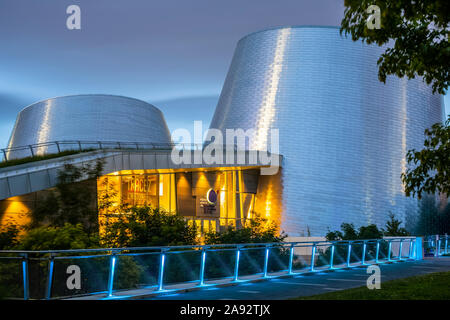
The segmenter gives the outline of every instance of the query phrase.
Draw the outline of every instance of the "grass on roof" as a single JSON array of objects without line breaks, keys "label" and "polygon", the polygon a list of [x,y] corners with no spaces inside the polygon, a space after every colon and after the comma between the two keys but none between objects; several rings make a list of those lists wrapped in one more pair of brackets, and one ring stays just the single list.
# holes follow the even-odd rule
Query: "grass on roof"
[{"label": "grass on roof", "polygon": [[53,153],[44,155],[39,155],[28,157],[18,159],[14,159],[0,162],[0,168],[3,168],[33,162],[61,157],[75,154],[87,152],[95,150],[96,149],[85,149],[81,150],[68,150],[57,153]]}]

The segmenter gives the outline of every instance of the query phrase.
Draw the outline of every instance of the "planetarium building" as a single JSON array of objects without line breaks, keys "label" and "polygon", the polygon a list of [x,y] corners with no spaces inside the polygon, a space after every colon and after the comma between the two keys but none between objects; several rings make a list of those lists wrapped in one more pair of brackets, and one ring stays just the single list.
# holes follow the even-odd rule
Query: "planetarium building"
[{"label": "planetarium building", "polygon": [[272,197],[276,199],[275,214],[280,216],[281,228],[291,236],[314,235],[324,235],[327,229],[339,229],[341,222],[352,222],[358,225],[373,223],[383,227],[391,211],[404,222],[408,219],[407,214],[414,214],[416,204],[404,195],[400,175],[407,168],[406,154],[409,149],[423,147],[424,130],[435,123],[442,122],[444,110],[442,96],[433,94],[431,88],[420,79],[411,80],[388,77],[386,84],[379,82],[377,60],[386,48],[371,46],[341,36],[337,27],[313,27],[303,26],[274,28],[250,34],[239,41],[210,127],[222,130],[229,128],[255,129],[249,148],[254,149],[269,148],[269,128],[279,129],[279,151],[283,158],[279,186],[273,185]]},{"label": "planetarium building", "polygon": [[[15,151],[10,151],[9,158],[17,158],[29,154],[30,149],[16,150],[22,146],[36,145],[32,152],[38,153],[48,153],[56,151],[56,145],[45,145],[54,141],[64,141],[101,142],[105,143],[110,141],[119,142],[134,142],[171,143],[170,134],[163,115],[159,109],[150,104],[140,100],[126,97],[110,95],[91,94],[89,95],[78,95],[58,97],[49,99],[35,103],[25,108],[19,113],[11,135],[8,148]],[[58,146],[62,148],[71,148],[75,146],[65,143]]]},{"label": "planetarium building", "polygon": [[[179,214],[201,226],[201,231],[220,230],[220,226],[238,226],[256,214],[276,223],[290,236],[324,236],[328,229],[338,229],[342,222],[350,222],[358,226],[373,223],[383,227],[391,211],[404,222],[416,213],[416,201],[405,197],[400,176],[407,166],[406,155],[409,149],[422,147],[425,129],[438,122],[442,122],[444,113],[442,96],[436,94],[420,79],[401,79],[391,76],[384,84],[379,81],[377,61],[386,48],[363,44],[341,36],[338,28],[301,26],[273,28],[250,34],[239,41],[210,127],[226,134],[227,129],[252,130],[243,152],[275,150],[280,158],[280,167],[273,176],[261,174],[264,164],[256,162],[239,165],[201,163],[186,165],[174,164],[170,151],[155,146],[173,146],[163,115],[156,107],[136,99],[104,95],[83,95],[55,98],[33,104],[19,113],[4,157],[11,159],[38,154],[55,153],[72,143],[82,151],[82,145],[95,142],[95,150],[68,156],[72,162],[82,158],[86,161],[101,157],[105,160],[104,174],[91,186],[99,199],[112,187],[116,209],[128,205],[151,205]],[[50,159],[42,165],[0,170],[0,208],[3,212],[0,223],[8,217],[31,210],[41,191],[55,187],[57,160]],[[113,207],[99,213],[104,217],[116,214]],[[278,144],[276,149],[271,134],[278,129]]]}]

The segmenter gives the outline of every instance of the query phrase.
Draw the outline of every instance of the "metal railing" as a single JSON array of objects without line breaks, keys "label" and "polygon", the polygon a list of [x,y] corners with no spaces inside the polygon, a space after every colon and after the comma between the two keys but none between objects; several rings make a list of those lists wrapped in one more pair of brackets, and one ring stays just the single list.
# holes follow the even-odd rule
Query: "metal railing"
[{"label": "metal railing", "polygon": [[225,229],[229,227],[237,228],[244,227],[249,219],[245,218],[235,218],[217,217],[187,216],[183,216],[184,220],[185,220],[191,225],[195,226],[199,236],[204,236],[205,233],[218,231],[221,229]]},{"label": "metal railing", "polygon": [[[232,282],[240,281],[242,277],[259,275],[264,278],[330,269],[348,268],[352,267],[412,259],[421,259],[422,238],[408,237],[397,238],[344,241],[325,241],[202,245],[151,247],[34,251],[0,251],[0,267],[2,262],[14,263],[7,270],[18,273],[10,282],[10,286],[15,285],[15,292],[23,292],[23,299],[49,299],[106,292],[106,297],[113,297],[114,292],[136,288],[153,288],[154,292],[163,292],[166,285],[178,283],[195,282],[200,286],[206,285],[214,285],[215,281],[227,279]],[[84,284],[87,288],[72,291],[65,287],[67,280],[67,266],[81,265]],[[136,277],[133,270],[141,270],[140,276]]]},{"label": "metal railing", "polygon": [[[171,150],[175,148],[182,150],[202,150],[205,146],[202,144],[170,143],[131,142],[107,141],[93,141],[71,140],[66,140],[62,141],[55,141],[1,149],[1,160],[6,162],[10,160],[15,159],[53,154],[57,154],[66,151],[76,151],[80,152],[94,150],[112,149],[125,150]],[[238,145],[223,145],[223,149],[230,148],[237,151]]]},{"label": "metal railing", "polygon": [[426,236],[424,239],[424,250],[425,256],[432,256],[439,257],[437,256],[447,255],[450,253],[448,249],[449,243],[449,236],[447,235],[434,235],[430,236]]}]

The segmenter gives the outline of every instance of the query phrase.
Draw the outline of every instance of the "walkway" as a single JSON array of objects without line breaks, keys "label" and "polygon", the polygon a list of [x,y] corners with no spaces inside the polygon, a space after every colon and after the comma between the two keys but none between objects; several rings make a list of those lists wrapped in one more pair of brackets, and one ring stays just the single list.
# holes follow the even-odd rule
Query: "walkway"
[{"label": "walkway", "polygon": [[[242,277],[238,284],[227,279],[215,282],[215,286],[198,287],[195,282],[167,286],[163,292],[156,292],[156,288],[141,289],[116,292],[112,299],[184,300],[243,300],[247,299],[256,300],[282,300],[302,296],[307,296],[356,287],[365,286],[368,275],[365,267],[356,267],[348,269],[340,269],[332,271],[324,271],[291,276],[287,275],[275,278],[263,279],[259,276]],[[441,257],[439,258],[427,258],[421,261],[407,261],[384,264],[380,264],[382,283],[390,280],[443,271],[450,271],[450,257]],[[105,299],[105,293],[91,296],[74,298],[76,300],[87,299],[92,300]]]}]

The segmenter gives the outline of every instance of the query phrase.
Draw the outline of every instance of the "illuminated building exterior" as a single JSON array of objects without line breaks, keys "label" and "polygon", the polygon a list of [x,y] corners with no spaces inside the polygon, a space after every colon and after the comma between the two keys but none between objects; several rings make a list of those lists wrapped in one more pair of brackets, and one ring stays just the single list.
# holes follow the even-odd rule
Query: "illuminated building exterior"
[{"label": "illuminated building exterior", "polygon": [[200,231],[205,232],[219,230],[219,226],[241,226],[247,218],[251,218],[255,202],[255,197],[257,193],[259,170],[255,169],[235,168],[213,168],[206,170],[195,170],[185,171],[163,170],[159,172],[148,170],[126,170],[103,176],[96,182],[100,208],[103,195],[113,195],[114,205],[100,211],[100,215],[106,218],[114,218],[117,212],[116,203],[126,207],[148,205],[181,215],[191,222],[195,222]]},{"label": "illuminated building exterior", "polygon": [[[261,164],[230,165],[208,164],[177,165],[173,163],[168,150],[134,149],[110,149],[65,157],[71,161],[81,163],[100,158],[105,160],[104,175],[96,181],[84,183],[97,194],[100,220],[112,218],[132,205],[148,205],[181,215],[190,221],[195,221],[201,231],[220,230],[219,226],[239,225],[256,214],[275,222],[290,236],[322,236],[330,229],[339,229],[341,222],[351,222],[358,226],[373,223],[383,227],[390,211],[406,222],[408,212],[415,213],[416,203],[404,196],[400,175],[406,167],[406,151],[412,148],[422,148],[424,129],[443,120],[442,96],[432,94],[431,89],[419,79],[411,80],[389,77],[386,84],[378,82],[376,61],[384,49],[340,37],[338,27],[285,27],[266,30],[250,34],[239,41],[210,127],[224,131],[228,129],[255,129],[247,146],[248,150],[270,150],[268,133],[271,128],[279,129],[279,155],[282,160],[280,169],[276,175],[260,175]],[[156,107],[136,99],[105,95],[82,95],[54,98],[33,104],[19,113],[8,147],[13,147],[67,140],[127,143],[171,144],[170,134],[162,114]],[[62,160],[44,160],[42,165],[21,165],[12,170],[0,169],[0,224],[12,217],[22,217],[56,185],[57,170],[62,168]],[[39,148],[37,154],[57,152],[54,145]],[[23,151],[14,151],[10,158],[24,157]],[[112,201],[111,205],[103,206],[105,197]]]},{"label": "illuminated building exterior", "polygon": [[414,213],[416,206],[415,201],[404,197],[400,176],[407,166],[406,153],[410,148],[422,149],[424,137],[423,131],[435,123],[442,122],[444,113],[442,96],[432,94],[432,89],[419,79],[408,80],[389,76],[385,85],[377,77],[378,69],[377,60],[385,48],[370,46],[341,37],[338,27],[304,27],[275,28],[250,34],[239,41],[210,127],[222,130],[229,128],[254,129],[254,135],[249,144],[249,149],[266,150],[269,128],[279,128],[279,152],[283,157],[280,184],[275,186],[272,193],[281,196],[281,200],[274,209],[281,215],[281,228],[291,236],[324,235],[328,228],[334,230],[339,229],[342,222],[353,222],[357,226],[373,223],[384,227],[390,212],[395,213],[400,220],[408,221],[407,213]]}]

